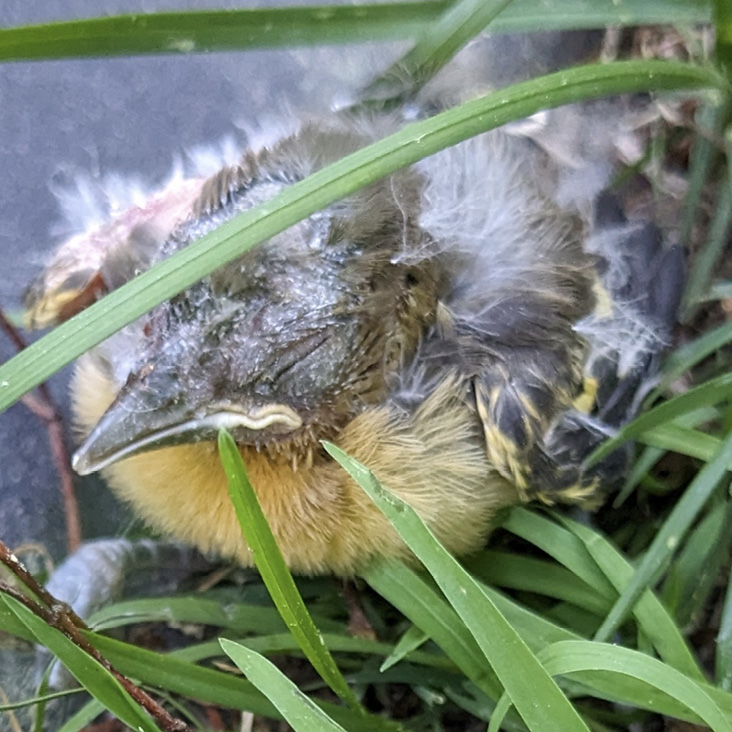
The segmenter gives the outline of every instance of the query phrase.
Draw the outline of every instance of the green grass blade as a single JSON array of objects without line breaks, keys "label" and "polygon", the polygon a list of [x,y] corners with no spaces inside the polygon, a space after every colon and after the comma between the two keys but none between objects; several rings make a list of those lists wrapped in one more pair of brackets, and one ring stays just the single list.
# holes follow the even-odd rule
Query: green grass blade
[{"label": "green grass blade", "polygon": [[[202,667],[180,660],[172,654],[160,654],[107,637],[89,632],[85,636],[120,672],[141,682],[179,695],[226,708],[244,710],[273,719],[280,719],[281,715],[268,699],[248,681],[224,672]],[[318,700],[317,704],[332,718],[351,732],[373,732],[377,730],[391,730],[395,732],[401,729],[399,725],[380,718],[355,712],[346,707],[332,703]]]},{"label": "green grass blade", "polygon": [[613,585],[597,565],[580,539],[569,531],[547,517],[521,507],[517,507],[511,510],[502,524],[502,527],[541,549],[552,557],[591,587],[603,598],[613,602],[617,594]]},{"label": "green grass blade", "polygon": [[[367,579],[375,590],[430,635],[448,654],[454,653],[455,647],[449,634],[467,632],[457,616],[442,598],[412,570],[400,563],[380,562],[369,568]],[[576,682],[565,681],[564,685],[576,694],[589,695],[616,703],[630,705],[693,722],[699,722],[697,716],[687,714],[685,707],[668,695],[644,684],[615,674],[610,675],[599,672],[585,672],[576,676]],[[483,584],[484,590],[532,650],[537,653],[551,644],[567,640],[580,640],[579,636],[552,622],[535,611],[526,608],[516,601]],[[727,715],[732,715],[732,696],[705,684],[705,690]],[[434,623],[435,634],[431,632],[429,617],[441,606],[448,611],[444,623]],[[499,700],[501,688],[493,683],[493,690],[485,692],[488,699]],[[481,654],[476,644],[468,634],[476,653]],[[451,656],[462,669],[458,654]]]},{"label": "green grass blade", "polygon": [[49,649],[60,662],[64,664],[82,686],[117,717],[133,729],[143,732],[160,732],[153,720],[132,699],[119,682],[108,670],[75,644],[64,634],[44,622],[18,601],[8,595],[0,594],[0,604],[4,604],[33,634],[37,642]]},{"label": "green grass blade", "polygon": [[503,724],[505,718],[511,707],[511,701],[508,695],[504,694],[499,701],[491,717],[487,732],[499,732]]},{"label": "green grass blade", "polygon": [[[720,439],[712,435],[674,423],[668,423],[646,430],[638,439],[645,444],[671,451],[707,462],[713,459],[720,449],[721,443]],[[727,468],[732,470],[732,464]]]},{"label": "green grass blade", "polygon": [[596,640],[606,641],[617,628],[645,590],[652,585],[659,572],[668,561],[732,463],[732,432],[722,443],[716,455],[696,476],[674,508],[643,557],[629,583],[623,587],[621,595],[608,615],[596,636]]},{"label": "green grass blade", "polygon": [[[445,0],[426,2],[377,3],[358,5],[339,5],[134,14],[0,29],[0,61],[89,57],[159,53],[208,52],[399,39],[411,37],[425,29],[454,4]],[[711,22],[711,3],[685,0],[625,0],[621,6],[611,0],[563,0],[560,6],[548,6],[540,0],[516,0],[497,18],[492,29],[496,32],[573,29],[661,23],[694,24]]]},{"label": "green grass blade", "polygon": [[174,12],[124,15],[0,29],[0,61],[122,56],[158,53],[190,53],[350,43],[404,39],[413,36],[439,17],[451,3],[441,0],[434,2],[412,2],[381,4],[315,6]]},{"label": "green grass blade", "polygon": [[[631,705],[654,712],[695,722],[699,721],[695,715],[688,714],[686,709],[674,697],[638,681],[615,674],[587,671],[564,680],[563,685],[575,695],[589,695],[615,703]],[[522,636],[528,645],[538,654],[550,645],[567,640],[582,640],[578,635],[550,622],[543,616],[522,606],[517,602],[484,585],[484,590],[496,604],[512,625]],[[732,696],[708,684],[702,684],[702,688],[726,714],[732,718]]]},{"label": "green grass blade", "polygon": [[[613,603],[633,574],[633,568],[611,544],[598,533],[561,515],[555,517],[562,523],[561,527],[548,518],[533,513],[523,508],[514,508],[502,526],[508,530],[544,550],[599,592],[603,598]],[[668,612],[656,597],[649,592],[643,596],[634,609],[635,616],[639,624],[651,639],[664,660],[689,676],[698,676],[699,672],[693,657]]]},{"label": "green grass blade", "polygon": [[395,645],[380,667],[380,672],[384,672],[401,661],[409,654],[417,649],[425,642],[429,640],[429,636],[417,626],[411,625]]},{"label": "green grass blade", "polygon": [[729,716],[722,712],[715,702],[706,692],[702,685],[656,659],[628,648],[601,643],[585,641],[566,641],[548,648],[539,656],[547,671],[553,675],[576,673],[584,671],[602,671],[626,675],[642,681],[675,698],[710,726],[714,732],[732,732],[732,727]]},{"label": "green grass blade", "polygon": [[0,628],[3,632],[29,642],[35,642],[35,637],[33,633],[10,608],[2,603],[0,603]]},{"label": "green grass blade", "polygon": [[718,197],[707,237],[703,247],[696,255],[692,269],[688,276],[684,296],[683,314],[686,319],[695,305],[704,300],[709,288],[715,268],[718,266],[719,260],[728,242],[728,237],[732,220],[732,187],[723,185],[719,187]]},{"label": "green grass blade", "polygon": [[474,575],[490,585],[544,595],[576,606],[598,615],[604,615],[611,607],[610,597],[604,597],[592,587],[568,570],[558,564],[531,557],[500,551],[486,550],[464,560],[464,566]]},{"label": "green grass blade", "polygon": [[[695,122],[700,134],[695,135],[690,160],[688,190],[683,203],[680,238],[682,242],[691,242],[693,230],[706,182],[719,155],[719,151],[713,141],[720,133],[729,111],[729,102],[724,99],[717,99],[701,106],[697,112]],[[689,299],[685,293],[681,306],[682,316],[689,317]]]},{"label": "green grass blade", "polygon": [[389,520],[410,548],[423,563],[472,634],[502,683],[518,712],[531,730],[546,732],[568,732],[588,729],[576,711],[524,642],[477,583],[438,542],[413,509],[385,490],[369,470],[331,443],[324,443],[325,448],[367,493]]},{"label": "green grass blade", "polygon": [[416,572],[399,562],[375,561],[360,574],[370,586],[433,640],[468,678],[491,699],[498,699],[503,689],[471,634],[461,622],[459,617],[442,596]]},{"label": "green grass blade", "polygon": [[[270,634],[279,632],[285,629],[284,622],[275,608],[239,602],[233,604],[229,601],[223,602],[198,596],[188,597],[152,598],[141,598],[116,603],[97,612],[87,621],[94,630],[106,630],[135,623],[152,622],[195,623],[214,626],[243,633]],[[325,630],[335,631],[341,628],[341,624],[324,617],[317,617],[318,626]]]},{"label": "green grass blade", "polygon": [[96,718],[104,712],[104,706],[96,700],[92,699],[70,718],[66,720],[62,726],[58,728],[57,732],[78,732],[85,729]]},{"label": "green grass blade", "polygon": [[643,479],[663,456],[666,452],[661,449],[647,446],[642,451],[635,459],[622,487],[618,492],[617,496],[613,499],[612,506],[616,509],[622,506],[627,499]]},{"label": "green grass blade", "polygon": [[668,358],[663,368],[661,381],[651,394],[648,401],[652,401],[659,397],[676,379],[701,362],[710,355],[732,341],[732,320],[710,330],[689,343],[676,349]]},{"label": "green grass blade", "polygon": [[[613,507],[617,508],[624,502],[633,490],[649,472],[655,464],[666,452],[666,448],[647,446],[636,458],[632,466],[626,481],[613,502]],[[717,421],[719,414],[717,409],[707,407],[695,410],[676,419],[671,428],[692,428],[701,423]],[[669,424],[645,434],[645,439],[650,434],[656,435],[659,430],[666,430]],[[719,441],[715,438],[711,438],[717,446]]]},{"label": "green grass blade", "polygon": [[726,691],[732,691],[732,571],[731,569],[720,622],[720,627],[717,636],[717,646],[715,658],[716,680],[720,687]]},{"label": "green grass blade", "polygon": [[[639,599],[632,611],[641,630],[652,643],[663,660],[689,677],[701,679],[702,675],[687,644],[668,611],[653,593],[644,587]],[[599,567],[620,593],[624,590],[633,577],[633,567],[613,545],[597,532],[563,516],[557,515],[558,520],[580,538]],[[594,640],[602,638],[598,631]]]},{"label": "green grass blade", "polygon": [[732,7],[727,0],[715,0],[713,4],[714,6],[714,21],[716,33],[715,55],[717,63],[723,68],[728,78],[732,81]]},{"label": "green grass blade", "polygon": [[689,534],[688,539],[676,558],[670,565],[668,576],[663,588],[663,600],[676,619],[677,624],[683,628],[703,610],[718,580],[723,564],[728,561],[732,542],[732,533],[726,529],[732,524],[732,503],[719,501]]},{"label": "green grass blade", "polygon": [[0,705],[0,714],[30,706],[45,704],[50,701],[72,695],[83,693],[82,688],[77,688],[49,693],[43,693],[31,698],[16,702],[4,704]]},{"label": "green grass blade", "polygon": [[338,724],[319,708],[288,679],[268,660],[256,652],[229,640],[221,639],[221,646],[224,651],[252,683],[273,702],[284,718],[296,732],[345,732],[344,728]]},{"label": "green grass blade", "polygon": [[425,30],[411,49],[357,95],[365,106],[375,103],[383,104],[385,99],[391,104],[411,97],[469,41],[491,22],[513,0],[458,0],[436,21]]},{"label": "green grass blade", "polygon": [[166,299],[176,294],[261,241],[269,238],[335,201],[372,182],[464,139],[543,109],[585,99],[634,91],[703,88],[714,88],[723,83],[712,70],[675,63],[644,61],[580,67],[535,79],[468,102],[427,120],[414,123],[386,138],[348,156],[286,189],[265,203],[238,216],[110,294],[50,333],[0,367],[0,411],[4,409],[79,355]]},{"label": "green grass blade", "polygon": [[324,643],[321,635],[309,614],[264,515],[255,492],[249,480],[240,454],[235,442],[225,430],[220,430],[218,443],[220,456],[226,474],[231,498],[245,538],[251,550],[254,561],[273,600],[286,625],[313,666],[330,688],[353,709],[361,711],[361,705],[338,668]]},{"label": "green grass blade", "polygon": [[587,465],[592,465],[608,455],[620,445],[629,440],[642,436],[646,432],[702,407],[716,404],[729,398],[732,393],[732,373],[727,373],[690,389],[683,394],[671,399],[644,413],[620,429],[617,435],[607,440],[593,452],[587,460]]},{"label": "green grass blade", "polygon": [[[269,635],[258,635],[245,638],[235,637],[228,634],[222,637],[244,644],[251,650],[267,656],[287,653],[302,656],[302,650],[289,632]],[[390,644],[343,634],[323,634],[323,640],[330,651],[346,653],[372,655],[388,657],[394,648]],[[442,654],[408,649],[399,660],[407,660],[414,665],[452,671],[456,671],[456,665]],[[195,662],[221,655],[221,649],[217,639],[207,642],[201,643],[171,652],[175,658],[191,662]]]}]

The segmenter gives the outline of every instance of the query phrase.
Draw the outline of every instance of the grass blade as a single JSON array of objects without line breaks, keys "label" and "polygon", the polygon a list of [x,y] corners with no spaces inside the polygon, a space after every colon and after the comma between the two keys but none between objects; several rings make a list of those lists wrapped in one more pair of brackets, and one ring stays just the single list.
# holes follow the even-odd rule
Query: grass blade
[{"label": "grass blade", "polygon": [[668,576],[663,588],[663,600],[674,615],[679,626],[685,628],[703,610],[719,578],[720,570],[728,560],[732,543],[732,534],[726,528],[732,524],[732,503],[719,501],[694,528],[684,546],[670,566]]},{"label": "grass blade", "polygon": [[[715,436],[675,423],[666,423],[659,426],[648,429],[638,439],[645,444],[671,451],[707,462],[713,459],[720,449],[721,440]],[[732,470],[732,464],[727,468]]]},{"label": "grass blade", "polygon": [[[533,514],[525,508],[514,508],[503,527],[548,552],[613,603],[632,576],[634,570],[620,552],[598,533],[561,515],[556,516],[562,527],[547,518]],[[638,622],[666,662],[690,676],[699,677],[699,672],[692,655],[668,612],[656,597],[649,592],[641,598],[633,611]],[[568,540],[567,533],[579,546]]]},{"label": "grass blade", "polygon": [[[587,695],[617,703],[628,705],[693,722],[699,722],[695,715],[691,715],[674,697],[629,677],[597,671],[585,671],[563,681],[563,685],[575,695]],[[484,585],[484,590],[496,604],[512,625],[539,656],[550,645],[569,640],[582,640],[578,635],[550,622],[544,617],[523,607],[515,601]],[[705,683],[699,684],[727,716],[732,717],[732,695]]]},{"label": "grass blade", "polygon": [[458,0],[436,21],[427,28],[411,49],[364,89],[358,96],[363,101],[357,106],[382,105],[386,99],[389,104],[402,103],[412,96],[470,40],[489,24],[510,4],[513,0]]},{"label": "grass blade", "polygon": [[648,400],[650,402],[656,399],[678,378],[713,353],[732,341],[732,320],[710,330],[694,340],[675,350],[669,357],[664,366],[662,374],[662,380],[654,390]]},{"label": "grass blade", "polygon": [[360,5],[341,5],[150,13],[97,18],[0,29],[0,61],[103,57],[166,53],[193,53],[347,43],[404,39],[413,36],[439,17],[451,3],[441,0],[434,2],[375,3]]},{"label": "grass blade", "polygon": [[732,691],[732,571],[731,569],[717,639],[717,647],[715,660],[716,668],[716,679],[720,687],[726,691]]},{"label": "grass blade", "polygon": [[442,596],[423,578],[400,562],[380,562],[376,561],[360,574],[371,587],[410,620],[434,641],[470,680],[490,698],[497,700],[501,694],[502,688],[471,634],[460,621],[459,617]]},{"label": "grass blade", "polygon": [[520,715],[530,729],[539,732],[555,732],[589,731],[577,712],[520,637],[477,583],[437,541],[412,508],[387,492],[369,470],[331,443],[324,443],[326,450],[350,474],[382,511],[416,555],[424,564],[471,633],[495,671]]},{"label": "grass blade", "polygon": [[402,660],[409,654],[417,649],[425,642],[429,639],[428,635],[418,627],[411,625],[394,646],[392,650],[383,662],[379,669],[382,673],[398,663]]},{"label": "grass blade", "polygon": [[611,599],[602,596],[592,587],[568,570],[555,563],[508,552],[486,550],[465,560],[464,565],[472,574],[491,585],[544,595],[576,606],[598,615],[603,615],[611,608]]},{"label": "grass blade", "polygon": [[284,718],[296,732],[345,732],[344,728],[334,721],[304,694],[269,661],[258,653],[227,639],[221,639],[220,643],[223,650],[254,685],[272,701]]},{"label": "grass blade", "polygon": [[725,474],[732,462],[732,433],[730,433],[720,446],[716,455],[696,476],[680,500],[676,505],[639,564],[631,580],[624,588],[620,596],[598,632],[595,640],[606,641],[620,624],[645,590],[652,584],[679,544]]},{"label": "grass blade", "polygon": [[360,703],[342,675],[324,643],[321,635],[311,618],[288,569],[249,480],[239,451],[233,439],[224,429],[219,434],[219,450],[229,486],[230,495],[245,538],[251,550],[254,561],[271,596],[286,625],[313,666],[330,688],[354,710],[362,711]]},{"label": "grass blade", "polygon": [[723,185],[719,189],[718,197],[708,235],[703,247],[694,259],[694,265],[688,277],[684,295],[683,315],[687,319],[695,305],[704,300],[709,288],[713,273],[728,242],[728,236],[732,219],[732,187]]},{"label": "grass blade", "polygon": [[[715,100],[701,106],[697,112],[695,122],[701,134],[697,134],[694,139],[689,168],[689,187],[683,203],[682,217],[680,237],[682,242],[690,242],[705,185],[719,153],[713,139],[720,134],[729,112],[729,102],[725,100]],[[682,301],[681,315],[688,317],[691,303],[686,293]]]},{"label": "grass blade", "polygon": [[732,393],[732,373],[727,373],[690,389],[683,394],[671,399],[644,413],[620,429],[616,435],[607,440],[590,455],[586,462],[591,466],[608,455],[620,445],[626,441],[641,436],[646,432],[702,407],[716,404],[729,398]]},{"label": "grass blade", "polygon": [[[223,51],[398,39],[408,38],[424,30],[454,4],[446,0],[434,0],[425,2],[374,3],[359,5],[339,5],[134,14],[0,29],[0,61],[29,60],[162,53],[179,53]],[[711,3],[682,0],[625,0],[621,6],[611,0],[563,0],[560,6],[548,6],[540,0],[516,0],[497,18],[492,29],[496,32],[516,32],[536,30],[589,29],[611,26],[664,23],[690,24],[709,23],[712,17]]]},{"label": "grass blade", "polygon": [[[281,715],[268,699],[248,681],[239,677],[209,668],[201,667],[181,660],[170,654],[160,654],[107,637],[91,633],[85,633],[87,638],[119,671],[144,683],[190,698],[232,709],[244,710],[273,719],[280,719]],[[401,729],[399,725],[388,720],[355,712],[341,705],[318,700],[317,704],[332,718],[351,732],[373,732],[377,730],[396,732]]]},{"label": "grass blade", "polygon": [[64,723],[56,732],[77,732],[86,728],[96,718],[104,712],[104,705],[93,699],[87,703],[77,712]]},{"label": "grass blade", "polygon": [[512,509],[502,524],[503,528],[531,543],[544,551],[599,593],[601,597],[612,602],[617,594],[614,587],[592,558],[581,540],[569,531],[547,517],[520,507]]},{"label": "grass blade", "polygon": [[33,634],[37,642],[49,649],[60,662],[64,664],[84,688],[124,723],[136,730],[143,732],[159,732],[159,728],[153,721],[133,700],[123,688],[120,683],[108,670],[59,631],[49,626],[18,601],[8,595],[0,594],[0,604],[4,604]]},{"label": "grass blade", "polygon": [[575,673],[583,671],[603,671],[625,675],[641,680],[663,692],[672,696],[710,726],[714,732],[732,732],[732,726],[728,716],[724,714],[700,684],[658,660],[634,650],[602,643],[585,641],[565,641],[549,647],[539,656],[547,671],[553,675]]}]

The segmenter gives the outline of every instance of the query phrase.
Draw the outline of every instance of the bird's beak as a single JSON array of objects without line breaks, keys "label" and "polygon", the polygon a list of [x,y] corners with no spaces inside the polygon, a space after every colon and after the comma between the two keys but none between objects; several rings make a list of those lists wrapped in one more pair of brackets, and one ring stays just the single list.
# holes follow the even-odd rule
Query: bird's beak
[{"label": "bird's beak", "polygon": [[138,390],[123,391],[96,425],[72,458],[72,466],[79,475],[88,475],[122,459],[144,452],[175,445],[215,440],[221,427],[230,430],[235,435],[257,433],[264,431],[283,433],[292,432],[302,426],[302,418],[287,405],[271,404],[245,408],[240,405],[223,402],[194,410],[181,398],[167,398],[165,404],[154,406],[149,402],[155,400],[155,393],[148,390],[142,395]]}]

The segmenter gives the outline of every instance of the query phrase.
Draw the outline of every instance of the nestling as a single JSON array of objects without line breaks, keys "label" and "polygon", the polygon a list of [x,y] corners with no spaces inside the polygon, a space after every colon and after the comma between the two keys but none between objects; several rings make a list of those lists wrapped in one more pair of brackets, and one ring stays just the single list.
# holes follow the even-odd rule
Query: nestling
[{"label": "nestling", "polygon": [[[101,470],[113,489],[157,530],[248,566],[252,560],[234,516],[214,439],[225,425],[235,437],[264,510],[289,565],[298,572],[352,574],[375,556],[406,556],[406,548],[359,487],[324,453],[319,440],[329,439],[372,469],[385,486],[413,506],[449,550],[458,554],[477,549],[486,538],[497,508],[523,501],[594,503],[602,487],[622,474],[623,456],[615,455],[589,472],[582,465],[590,450],[628,418],[668,336],[676,308],[682,265],[678,249],[664,249],[654,229],[629,226],[606,200],[592,209],[560,194],[562,171],[549,154],[529,139],[498,130],[458,145],[348,197],[252,250],[108,340],[79,360],[73,387],[75,414],[85,439],[74,459],[80,474]],[[250,151],[212,177],[175,180],[141,207],[121,213],[104,228],[79,235],[63,244],[27,296],[28,321],[37,327],[56,323],[153,264],[302,178],[387,133],[398,122],[342,116],[324,122],[308,121],[269,147]]]}]

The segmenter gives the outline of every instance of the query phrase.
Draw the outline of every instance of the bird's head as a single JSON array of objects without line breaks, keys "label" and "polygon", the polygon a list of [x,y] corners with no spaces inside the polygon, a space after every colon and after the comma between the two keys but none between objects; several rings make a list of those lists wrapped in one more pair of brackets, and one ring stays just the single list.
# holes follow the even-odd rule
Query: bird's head
[{"label": "bird's head", "polygon": [[[383,400],[434,318],[443,278],[436,257],[412,257],[415,251],[429,252],[428,236],[417,225],[419,202],[416,175],[408,172],[374,185],[315,215],[252,250],[152,311],[140,324],[139,351],[114,401],[75,454],[74,467],[85,475],[128,456],[169,445],[214,440],[220,427],[226,427],[240,444],[285,454],[310,449],[317,440],[332,436],[367,405]],[[277,192],[298,177],[305,152],[297,135],[279,155],[299,161],[297,171],[283,169],[282,162],[238,179],[229,170],[226,194],[221,195],[221,180],[208,188],[218,192],[215,206],[205,200],[164,246],[160,256],[167,256]],[[107,347],[106,359],[130,362],[130,354]],[[108,363],[111,373],[119,364]]]}]

